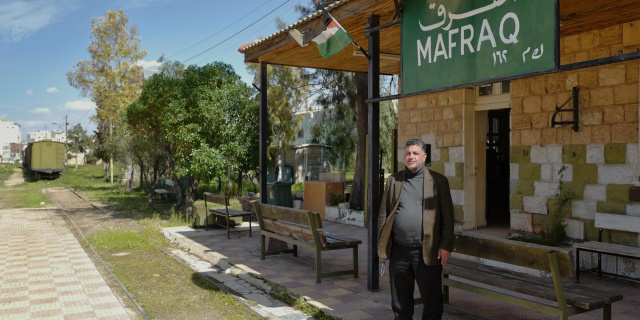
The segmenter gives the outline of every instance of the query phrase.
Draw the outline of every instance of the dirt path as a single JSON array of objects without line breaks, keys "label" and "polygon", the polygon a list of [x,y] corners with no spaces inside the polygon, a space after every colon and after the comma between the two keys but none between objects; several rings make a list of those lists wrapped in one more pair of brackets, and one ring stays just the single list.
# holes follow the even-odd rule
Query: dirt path
[{"label": "dirt path", "polygon": [[23,176],[22,170],[18,168],[15,168],[13,174],[5,181],[5,185],[8,186],[13,186],[21,184],[25,182],[25,178]]}]

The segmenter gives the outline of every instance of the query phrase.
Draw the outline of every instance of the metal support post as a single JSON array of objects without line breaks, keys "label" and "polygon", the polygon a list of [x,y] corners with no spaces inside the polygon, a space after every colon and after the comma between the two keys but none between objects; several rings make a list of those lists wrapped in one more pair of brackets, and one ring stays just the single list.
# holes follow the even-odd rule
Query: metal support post
[{"label": "metal support post", "polygon": [[[368,157],[369,161],[368,166],[368,192],[367,196],[368,224],[367,290],[371,291],[375,291],[379,290],[379,258],[377,253],[378,237],[378,218],[381,199],[379,197],[380,192],[379,181],[379,152],[380,148],[379,137],[380,128],[379,119],[379,102],[368,102]],[[368,60],[368,100],[380,97],[380,32],[376,30],[369,33],[368,42],[368,51],[371,58]],[[379,15],[370,15],[367,30],[375,28],[379,25]]]},{"label": "metal support post", "polygon": [[268,121],[267,94],[267,89],[268,85],[267,80],[267,64],[264,62],[260,62],[260,110],[259,115],[260,119],[259,124],[260,129],[259,140],[259,164],[260,170],[259,174],[260,190],[260,199],[261,203],[267,203],[267,142],[268,138],[267,127]]}]

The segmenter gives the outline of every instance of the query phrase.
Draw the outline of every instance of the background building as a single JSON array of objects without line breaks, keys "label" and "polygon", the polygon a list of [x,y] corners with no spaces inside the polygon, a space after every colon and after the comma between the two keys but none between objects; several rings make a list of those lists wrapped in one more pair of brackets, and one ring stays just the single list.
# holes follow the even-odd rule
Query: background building
[{"label": "background building", "polygon": [[0,120],[0,157],[2,160],[2,162],[10,162],[16,159],[20,159],[22,157],[19,155],[16,157],[11,157],[14,153],[11,151],[16,150],[13,144],[20,144],[22,132],[21,131],[21,126],[13,121],[9,120]]},{"label": "background building", "polygon": [[30,143],[39,141],[47,139],[51,139],[51,131],[41,130],[42,131],[28,132],[27,135],[27,142]]},{"label": "background building", "polygon": [[27,135],[27,141],[28,143],[40,141],[47,139],[50,139],[54,141],[59,142],[66,143],[66,135],[64,132],[53,130],[50,131],[46,130],[40,130],[42,131],[28,132]]},{"label": "background building", "polygon": [[21,130],[21,126],[13,121],[9,120],[0,120],[0,147],[8,146],[12,143],[21,143],[21,136],[22,132]]}]

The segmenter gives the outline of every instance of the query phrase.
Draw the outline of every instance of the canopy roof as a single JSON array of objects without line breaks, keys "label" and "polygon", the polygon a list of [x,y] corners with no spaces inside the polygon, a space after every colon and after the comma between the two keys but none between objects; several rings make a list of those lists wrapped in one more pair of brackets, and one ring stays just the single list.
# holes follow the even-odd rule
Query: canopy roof
[{"label": "canopy roof", "polygon": [[[301,31],[311,28],[321,28],[322,11],[318,11],[288,27],[258,41],[241,47],[239,51],[245,55],[245,62],[265,62],[269,64],[360,72],[367,72],[367,58],[353,53],[359,51],[355,46],[349,46],[328,59],[323,59],[314,43],[302,48],[289,36],[288,31],[294,29]],[[560,7],[560,31],[561,37],[588,31],[600,29],[640,19],[640,0],[621,0],[611,1],[589,0],[558,0]],[[379,14],[381,24],[390,22],[396,13],[394,0],[340,0],[326,8],[363,49],[367,49],[368,43],[364,33],[370,14]],[[380,39],[380,73],[385,74],[400,74],[399,56],[400,52],[400,24],[381,30]]]}]

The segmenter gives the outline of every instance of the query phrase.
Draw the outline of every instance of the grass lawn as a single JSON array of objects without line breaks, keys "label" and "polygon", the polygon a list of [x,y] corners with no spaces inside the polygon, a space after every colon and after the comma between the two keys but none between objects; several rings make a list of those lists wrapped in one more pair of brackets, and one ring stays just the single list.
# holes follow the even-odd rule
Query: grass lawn
[{"label": "grass lawn", "polygon": [[[147,197],[143,191],[124,192],[124,185],[120,183],[111,184],[103,181],[103,167],[92,165],[79,166],[78,170],[67,168],[59,179],[35,181],[27,178],[27,182],[13,186],[6,186],[2,182],[7,180],[19,165],[8,165],[0,165],[0,205],[4,208],[34,208],[56,206],[55,202],[44,193],[42,189],[60,187],[70,187],[94,203],[106,206],[106,210],[116,212],[121,219],[95,219],[100,222],[80,228],[90,243],[151,318],[156,319],[259,319],[260,317],[245,306],[220,290],[189,269],[158,250],[155,246],[166,249],[170,245],[159,230],[171,226],[190,225],[177,214],[170,214],[171,203],[167,201],[154,201],[154,210],[147,210]],[[70,214],[71,220],[76,219]]]}]

